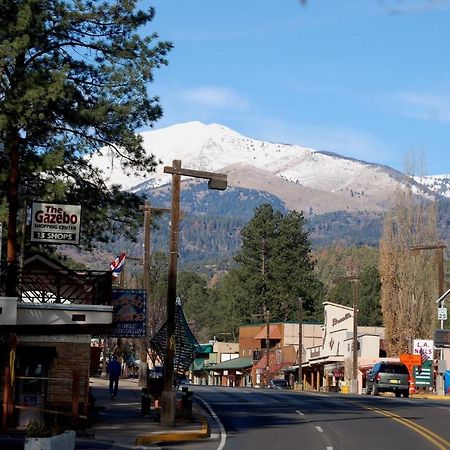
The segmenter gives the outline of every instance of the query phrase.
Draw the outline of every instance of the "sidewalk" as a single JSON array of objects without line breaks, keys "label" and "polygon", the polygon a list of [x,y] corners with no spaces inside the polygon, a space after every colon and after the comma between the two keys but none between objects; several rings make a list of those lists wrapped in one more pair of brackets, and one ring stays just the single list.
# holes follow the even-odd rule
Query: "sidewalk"
[{"label": "sidewalk", "polygon": [[189,421],[180,419],[174,428],[165,428],[160,425],[159,421],[155,421],[154,412],[147,416],[141,416],[141,399],[142,391],[135,380],[120,380],[118,396],[114,399],[110,398],[108,387],[108,380],[97,378],[90,379],[97,410],[99,410],[97,419],[93,421],[91,429],[86,430],[86,436],[78,435],[75,449],[107,449],[111,450],[124,449],[134,449],[153,442],[195,440],[209,437],[209,428],[204,411],[194,403],[193,408],[193,420]]}]

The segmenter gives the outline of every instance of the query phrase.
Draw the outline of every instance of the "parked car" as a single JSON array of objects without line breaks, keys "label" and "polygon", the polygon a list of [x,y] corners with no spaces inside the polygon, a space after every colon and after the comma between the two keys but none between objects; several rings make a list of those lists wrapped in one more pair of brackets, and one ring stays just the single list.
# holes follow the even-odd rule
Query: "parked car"
[{"label": "parked car", "polygon": [[379,362],[373,366],[372,370],[368,373],[366,385],[366,394],[377,395],[381,392],[393,392],[397,398],[401,395],[406,398],[409,398],[409,391],[410,377],[408,369],[406,365],[402,363],[386,362]]},{"label": "parked car", "polygon": [[268,387],[272,389],[290,389],[288,382],[284,379],[271,379],[269,382]]}]

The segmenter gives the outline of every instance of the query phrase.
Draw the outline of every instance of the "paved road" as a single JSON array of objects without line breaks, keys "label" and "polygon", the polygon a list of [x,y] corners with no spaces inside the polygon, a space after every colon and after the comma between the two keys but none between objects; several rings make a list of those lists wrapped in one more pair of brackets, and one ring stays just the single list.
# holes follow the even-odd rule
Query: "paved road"
[{"label": "paved road", "polygon": [[418,399],[403,399],[385,396],[376,397],[335,394],[303,393],[291,391],[201,387],[193,387],[195,394],[208,403],[218,416],[225,430],[226,438],[224,445],[216,440],[216,448],[233,449],[258,449],[283,450],[296,449],[321,450],[416,450],[450,450],[450,402]]}]

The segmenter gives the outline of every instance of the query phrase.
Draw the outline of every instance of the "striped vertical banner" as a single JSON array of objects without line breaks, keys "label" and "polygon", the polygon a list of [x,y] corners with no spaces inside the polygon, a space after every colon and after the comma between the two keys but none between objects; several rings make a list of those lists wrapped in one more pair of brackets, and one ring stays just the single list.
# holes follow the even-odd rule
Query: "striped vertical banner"
[{"label": "striped vertical banner", "polygon": [[414,373],[415,383],[416,387],[428,387],[433,386],[433,382],[432,361],[430,360],[426,360],[421,367],[414,367]]}]

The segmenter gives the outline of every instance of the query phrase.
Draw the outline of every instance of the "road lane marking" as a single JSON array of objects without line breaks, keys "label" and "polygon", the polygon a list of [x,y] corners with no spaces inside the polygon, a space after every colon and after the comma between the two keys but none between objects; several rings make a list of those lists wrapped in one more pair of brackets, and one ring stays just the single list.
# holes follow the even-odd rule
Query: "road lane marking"
[{"label": "road lane marking", "polygon": [[305,414],[299,410],[294,411],[299,415],[302,416],[306,415]]},{"label": "road lane marking", "polygon": [[226,441],[226,437],[227,437],[225,429],[222,423],[217,415],[212,408],[206,401],[201,398],[197,396],[196,395],[196,399],[197,399],[203,403],[203,404],[208,410],[210,414],[214,419],[218,425],[220,430],[220,433],[221,437],[219,445],[216,450],[221,450],[225,447]]},{"label": "road lane marking", "polygon": [[411,429],[432,443],[437,447],[442,450],[448,450],[450,447],[450,443],[439,435],[428,429],[410,420],[386,410],[384,410],[366,405],[352,402],[354,404],[361,406],[366,409],[380,414],[392,419],[398,422]]},{"label": "road lane marking", "polygon": [[319,426],[314,427],[321,433],[323,433],[323,429]]}]

